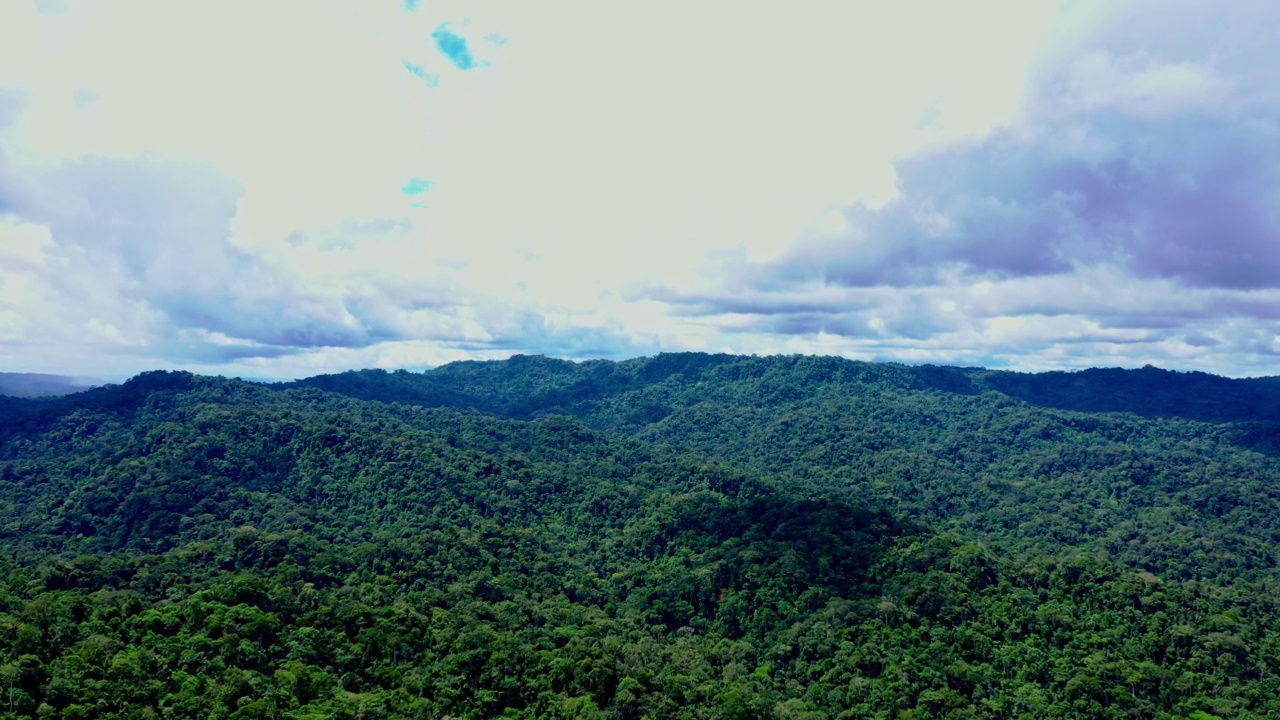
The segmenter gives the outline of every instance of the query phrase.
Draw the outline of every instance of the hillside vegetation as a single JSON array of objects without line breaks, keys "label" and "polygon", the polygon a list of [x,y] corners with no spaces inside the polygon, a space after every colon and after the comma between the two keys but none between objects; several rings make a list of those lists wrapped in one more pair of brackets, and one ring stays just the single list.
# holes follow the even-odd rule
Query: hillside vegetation
[{"label": "hillside vegetation", "polygon": [[163,371],[57,399],[0,398],[0,718],[1144,718],[1280,718],[1280,383],[1146,369],[1024,375],[971,368],[913,367],[822,358],[674,354],[621,362],[567,362],[523,355],[501,362],[451,364],[425,373],[359,371],[270,386]]}]

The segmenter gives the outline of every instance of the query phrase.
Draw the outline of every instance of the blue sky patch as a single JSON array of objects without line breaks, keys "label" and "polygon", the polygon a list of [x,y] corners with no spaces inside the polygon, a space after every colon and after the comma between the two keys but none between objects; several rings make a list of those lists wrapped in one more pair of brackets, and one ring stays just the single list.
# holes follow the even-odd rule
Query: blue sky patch
[{"label": "blue sky patch", "polygon": [[423,66],[410,62],[406,60],[402,60],[402,64],[405,69],[413,75],[421,79],[430,87],[434,88],[439,86],[440,81],[440,77],[438,73],[427,71]]},{"label": "blue sky patch", "polygon": [[470,51],[466,38],[453,32],[450,23],[443,23],[431,34],[439,51],[443,54],[460,70],[470,70],[477,66],[475,60]]},{"label": "blue sky patch", "polygon": [[422,194],[428,191],[433,184],[432,181],[416,177],[410,179],[401,189],[402,194],[413,196]]},{"label": "blue sky patch", "polygon": [[410,62],[406,60],[402,60],[402,64],[407,71],[421,79],[426,79],[427,73],[425,69],[421,66]]}]

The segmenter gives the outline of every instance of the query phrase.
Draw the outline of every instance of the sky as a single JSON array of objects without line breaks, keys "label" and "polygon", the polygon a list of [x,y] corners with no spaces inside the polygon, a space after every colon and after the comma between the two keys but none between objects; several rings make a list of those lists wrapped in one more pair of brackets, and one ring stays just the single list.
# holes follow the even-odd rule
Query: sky
[{"label": "sky", "polygon": [[364,367],[421,369],[460,359],[497,359],[520,353],[619,359],[670,351],[837,355],[857,359],[1037,370],[1148,365],[1237,376],[1280,375],[1280,4],[1269,0],[866,2],[794,0],[788,3],[459,0],[219,0],[14,0],[0,3],[0,370],[120,378],[157,367],[260,378],[290,378]]}]

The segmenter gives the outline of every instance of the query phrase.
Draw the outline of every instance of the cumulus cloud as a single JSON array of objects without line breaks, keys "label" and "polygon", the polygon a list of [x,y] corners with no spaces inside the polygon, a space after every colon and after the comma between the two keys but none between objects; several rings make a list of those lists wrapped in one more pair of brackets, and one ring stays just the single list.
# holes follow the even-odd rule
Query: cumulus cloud
[{"label": "cumulus cloud", "polygon": [[19,92],[0,87],[0,130],[8,129],[16,120],[19,112],[25,104],[24,100]]},{"label": "cumulus cloud", "polygon": [[[940,144],[905,156],[896,163],[897,194],[885,204],[854,203],[837,209],[777,258],[759,263],[742,256],[725,261],[723,284],[713,293],[650,292],[648,296],[671,304],[675,311],[731,332],[844,339],[847,352],[890,356],[906,342],[923,355],[1037,369],[1108,361],[1188,366],[1233,373],[1275,372],[1268,359],[1280,348],[1280,203],[1280,106],[1267,69],[1280,59],[1257,28],[1277,26],[1280,14],[1272,5],[1130,4],[1087,20],[1087,31],[1047,58],[1031,78],[1017,116],[979,137]],[[1205,36],[1204,26],[1232,30]]]},{"label": "cumulus cloud", "polygon": [[[569,358],[617,354],[617,349],[637,347],[618,328],[585,327],[532,306],[518,308],[465,287],[448,267],[426,266],[399,272],[393,262],[411,257],[412,229],[391,219],[338,230],[331,236],[303,236],[280,263],[234,246],[229,228],[239,188],[218,175],[164,162],[98,161],[63,167],[46,179],[57,195],[40,194],[42,206],[0,217],[0,346],[11,359],[80,372],[90,356],[98,373],[129,372],[139,363],[248,370],[256,376],[304,370],[318,357],[383,366],[391,360],[413,365],[479,356],[496,356],[536,348]],[[388,244],[386,258],[370,254],[370,245]]]},{"label": "cumulus cloud", "polygon": [[[190,342],[193,330],[237,341],[240,351],[259,346],[265,355],[276,351],[271,346],[370,343],[377,335],[364,326],[349,327],[315,312],[285,312],[271,286],[289,277],[271,272],[230,242],[230,226],[241,190],[237,184],[210,168],[186,162],[150,160],[120,160],[90,157],[68,162],[31,179],[32,191],[8,226],[10,236],[42,237],[40,245],[27,244],[28,267],[6,264],[8,279],[20,278],[29,291],[8,297],[16,308],[50,321],[29,327],[23,340],[34,343],[61,335],[60,342],[100,352],[143,351],[178,359],[200,358],[200,347]],[[208,343],[222,353],[225,344]],[[11,241],[11,249],[25,246]]]},{"label": "cumulus cloud", "polygon": [[1280,225],[1274,202],[1279,180],[1273,130],[1255,126],[1255,119],[1179,115],[1173,118],[1148,118],[1101,112],[1062,118],[1030,138],[1019,137],[1020,127],[995,132],[976,147],[949,148],[899,162],[899,197],[879,209],[856,205],[843,210],[846,233],[802,243],[787,256],[758,270],[767,283],[816,277],[839,285],[915,285],[935,282],[945,269],[960,267],[972,274],[997,277],[1050,275],[1100,263],[1116,263],[1139,277],[1170,277],[1194,286],[1260,288],[1280,283],[1280,253],[1273,252]]},{"label": "cumulus cloud", "polygon": [[[426,132],[420,98],[395,75],[396,55],[412,54],[411,34],[397,18],[307,7],[267,9],[248,24],[218,12],[138,14],[122,9],[67,5],[0,9],[0,24],[23,32],[0,51],[0,342],[0,360],[12,367],[123,374],[158,365],[250,370],[263,375],[301,371],[327,361],[412,365],[542,348],[561,355],[608,354],[635,344],[616,329],[582,324],[533,298],[512,307],[509,289],[474,280],[476,262],[465,238],[440,237],[410,215],[426,206],[412,201],[435,184],[413,173],[434,160],[417,142]],[[432,45],[429,28],[442,25],[426,15],[417,26],[418,45]],[[426,81],[435,74],[405,60],[402,65]]]},{"label": "cumulus cloud", "polygon": [[668,349],[834,353],[867,358],[1038,368],[1150,363],[1237,373],[1271,372],[1280,304],[1278,92],[1268,78],[1278,12],[1263,3],[1032,3],[992,0],[956,9],[922,1],[877,5],[804,1],[783,7],[663,0],[608,11],[587,0],[553,0],[550,6],[478,5],[457,0],[350,5],[283,0],[269,5],[235,1],[152,10],[87,3],[0,4],[0,27],[15,29],[0,48],[0,355],[7,369],[81,373],[87,356],[125,372],[163,365],[281,377],[358,366],[414,366],[522,352],[617,357]]}]

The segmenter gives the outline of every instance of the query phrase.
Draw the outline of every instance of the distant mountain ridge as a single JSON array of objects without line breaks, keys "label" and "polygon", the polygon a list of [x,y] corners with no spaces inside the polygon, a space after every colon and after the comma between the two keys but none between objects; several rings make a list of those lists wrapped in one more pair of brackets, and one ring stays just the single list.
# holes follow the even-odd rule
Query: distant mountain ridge
[{"label": "distant mountain ridge", "polygon": [[59,396],[79,392],[94,386],[94,384],[81,378],[51,374],[0,372],[0,395],[15,397],[44,397]]},{"label": "distant mountain ridge", "polygon": [[1130,413],[1152,417],[1176,417],[1207,422],[1280,421],[1280,376],[1236,379],[1199,372],[1170,371],[1149,366],[1139,369],[1104,368],[1026,373],[980,368],[857,361],[834,357],[798,356],[761,357],[695,353],[668,353],[622,361],[594,360],[578,362],[521,354],[504,361],[460,361],[415,374],[407,371],[355,370],[270,385],[279,388],[312,387],[367,400],[474,409],[523,419],[549,413],[577,414],[573,408],[656,385],[676,375],[688,382],[728,380],[771,376],[784,369],[794,381],[810,386],[864,386],[970,394],[995,391],[1037,406],[1084,412]]}]

